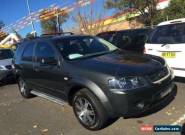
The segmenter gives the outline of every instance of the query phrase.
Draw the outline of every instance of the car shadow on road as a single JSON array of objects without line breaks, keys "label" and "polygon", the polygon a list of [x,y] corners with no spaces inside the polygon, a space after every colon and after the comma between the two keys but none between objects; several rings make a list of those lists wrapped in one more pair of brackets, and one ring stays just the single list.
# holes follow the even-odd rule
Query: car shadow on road
[{"label": "car shadow on road", "polygon": [[185,83],[185,78],[181,77],[175,77],[175,81],[174,79],[175,82]]},{"label": "car shadow on road", "polygon": [[15,84],[18,83],[14,80],[9,80],[5,82],[0,82],[0,88],[4,86],[9,85]]},{"label": "car shadow on road", "polygon": [[131,118],[139,118],[151,115],[152,114],[156,113],[163,109],[171,103],[175,98],[177,94],[177,85],[172,92],[166,97],[161,101],[159,102],[161,103],[156,104],[147,111],[144,112],[144,113],[132,116],[126,117],[126,119]]}]

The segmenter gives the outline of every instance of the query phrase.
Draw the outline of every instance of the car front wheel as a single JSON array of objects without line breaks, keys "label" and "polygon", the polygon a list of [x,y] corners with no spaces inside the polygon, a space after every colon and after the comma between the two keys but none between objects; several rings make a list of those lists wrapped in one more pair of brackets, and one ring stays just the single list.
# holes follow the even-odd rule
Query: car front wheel
[{"label": "car front wheel", "polygon": [[82,89],[76,93],[73,99],[73,109],[76,116],[80,123],[86,128],[90,130],[99,130],[105,127],[107,123],[108,118],[106,113],[103,107],[100,102],[94,94],[93,94],[87,89]]}]

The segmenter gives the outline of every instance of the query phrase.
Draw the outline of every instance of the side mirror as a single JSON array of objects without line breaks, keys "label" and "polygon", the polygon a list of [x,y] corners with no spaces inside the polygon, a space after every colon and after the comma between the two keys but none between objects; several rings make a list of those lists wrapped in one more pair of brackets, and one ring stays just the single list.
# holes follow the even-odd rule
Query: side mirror
[{"label": "side mirror", "polygon": [[42,66],[43,65],[50,65],[54,66],[58,64],[58,61],[54,58],[42,58],[40,62]]}]

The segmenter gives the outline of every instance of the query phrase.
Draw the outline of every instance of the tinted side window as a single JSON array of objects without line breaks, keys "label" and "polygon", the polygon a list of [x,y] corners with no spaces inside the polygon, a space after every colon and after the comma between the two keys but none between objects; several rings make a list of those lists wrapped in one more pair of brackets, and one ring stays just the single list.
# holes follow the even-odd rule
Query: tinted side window
[{"label": "tinted side window", "polygon": [[50,45],[46,42],[38,42],[36,49],[35,55],[38,61],[42,59],[56,58],[55,57],[55,52],[52,47],[51,45]]},{"label": "tinted side window", "polygon": [[22,58],[23,60],[28,61],[32,61],[33,57],[33,52],[35,44],[34,42],[29,42],[31,43],[26,44],[26,46],[23,53]]}]

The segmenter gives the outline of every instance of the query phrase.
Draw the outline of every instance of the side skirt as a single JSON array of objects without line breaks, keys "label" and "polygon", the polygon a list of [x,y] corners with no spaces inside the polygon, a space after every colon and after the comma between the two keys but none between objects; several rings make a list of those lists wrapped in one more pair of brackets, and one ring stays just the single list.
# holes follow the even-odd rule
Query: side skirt
[{"label": "side skirt", "polygon": [[53,102],[59,104],[63,106],[66,105],[66,102],[63,100],[53,96],[52,95],[41,92],[35,91],[37,90],[32,90],[31,93],[32,94],[43,98]]}]

